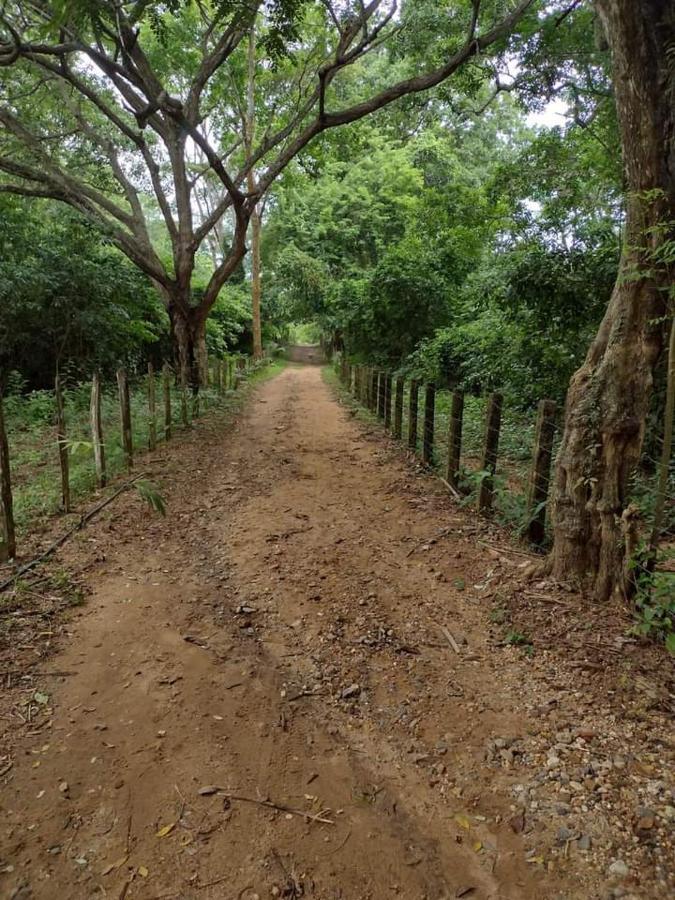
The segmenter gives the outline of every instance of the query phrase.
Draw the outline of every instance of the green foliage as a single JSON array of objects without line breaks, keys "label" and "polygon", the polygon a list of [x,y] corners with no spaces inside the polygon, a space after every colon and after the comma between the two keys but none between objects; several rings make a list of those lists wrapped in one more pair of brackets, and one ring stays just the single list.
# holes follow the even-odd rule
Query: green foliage
[{"label": "green foliage", "polygon": [[675,571],[667,567],[675,558],[675,549],[665,549],[659,553],[655,560],[650,548],[643,544],[630,562],[636,590],[634,601],[636,622],[634,633],[663,641],[670,652],[675,656]]},{"label": "green foliage", "polygon": [[[79,377],[97,368],[110,372],[123,363],[132,367],[140,362],[147,352],[160,347],[169,322],[152,287],[103,237],[67,208],[47,203],[37,204],[0,195],[0,381],[7,381],[10,371],[18,369],[25,384],[50,386],[58,368]],[[31,403],[35,412],[40,395],[34,395]]]},{"label": "green foliage", "polygon": [[520,647],[526,656],[531,657],[534,653],[534,647],[530,638],[522,632],[512,629],[507,632],[504,639],[504,643],[510,646]]},{"label": "green foliage", "polygon": [[166,517],[166,503],[164,498],[156,484],[144,479],[135,482],[134,486],[139,495],[148,505],[151,509],[162,517]]}]

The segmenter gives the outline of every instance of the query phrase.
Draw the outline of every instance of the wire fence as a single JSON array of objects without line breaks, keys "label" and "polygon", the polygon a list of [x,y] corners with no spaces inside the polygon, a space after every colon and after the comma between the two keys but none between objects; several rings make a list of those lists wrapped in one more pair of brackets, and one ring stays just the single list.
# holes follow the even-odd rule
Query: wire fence
[{"label": "wire fence", "polygon": [[[561,439],[562,410],[551,400],[541,400],[536,412],[524,411],[509,403],[497,392],[484,396],[474,396],[458,390],[436,389],[435,385],[392,376],[387,372],[364,366],[351,366],[345,358],[340,363],[342,380],[359,403],[375,414],[389,432],[442,478],[462,503],[474,504],[483,512],[494,512],[504,523],[514,527],[535,546],[546,547],[550,539],[547,513],[552,472]],[[655,470],[653,474],[645,470],[633,478],[631,489],[636,500],[647,501],[653,494]]]},{"label": "wire fence", "polygon": [[210,358],[208,367],[209,379],[193,396],[168,365],[159,373],[149,366],[147,375],[128,379],[125,370],[118,370],[116,383],[102,383],[97,374],[91,382],[70,384],[57,378],[54,390],[42,390],[24,394],[12,394],[0,399],[0,562],[15,557],[17,540],[44,518],[58,512],[70,512],[80,500],[118,474],[132,467],[134,455],[138,451],[155,448],[158,442],[169,440],[175,432],[187,429],[206,409],[221,403],[258,364],[247,357],[231,355],[222,358]]}]

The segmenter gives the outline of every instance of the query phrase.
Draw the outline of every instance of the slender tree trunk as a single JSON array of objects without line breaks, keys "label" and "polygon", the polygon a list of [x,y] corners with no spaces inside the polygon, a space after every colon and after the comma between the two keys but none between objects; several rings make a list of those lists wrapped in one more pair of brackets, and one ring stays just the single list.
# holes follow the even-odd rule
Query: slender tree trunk
[{"label": "slender tree trunk", "polygon": [[671,0],[595,0],[612,51],[614,87],[621,132],[628,193],[626,229],[620,271],[605,317],[583,365],[573,376],[568,394],[563,439],[556,463],[556,492],[553,512],[554,544],[550,565],[555,578],[575,581],[599,600],[628,589],[627,558],[631,551],[633,511],[629,503],[628,484],[640,456],[655,366],[663,346],[666,299],[672,277],[658,259],[658,250],[672,237],[675,214],[675,116],[672,51],[675,40],[675,19]]},{"label": "slender tree trunk", "polygon": [[[254,359],[261,359],[263,354],[262,343],[261,310],[261,229],[262,225],[260,207],[258,206],[253,209],[250,220],[251,228],[251,242],[252,264],[251,277],[253,352]],[[256,45],[255,20],[250,29],[248,48],[247,95],[246,118],[243,124],[247,156],[252,153],[256,129],[255,99]],[[256,191],[256,177],[252,168],[247,174],[247,184],[249,192]]]},{"label": "slender tree trunk", "polygon": [[251,243],[252,265],[252,312],[253,334],[253,355],[255,359],[261,359],[263,355],[261,317],[261,257],[260,253],[261,233],[261,219],[257,210],[251,215]]}]

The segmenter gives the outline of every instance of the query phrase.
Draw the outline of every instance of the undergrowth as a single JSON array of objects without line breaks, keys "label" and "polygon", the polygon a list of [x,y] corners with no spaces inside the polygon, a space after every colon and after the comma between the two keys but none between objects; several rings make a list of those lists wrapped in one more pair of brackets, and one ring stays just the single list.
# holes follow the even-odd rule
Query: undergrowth
[{"label": "undergrowth", "polygon": [[[58,512],[61,504],[61,487],[56,435],[54,393],[42,390],[24,394],[10,394],[3,400],[10,454],[15,519],[18,535],[22,535],[48,517]],[[65,386],[64,400],[72,504],[77,504],[95,490],[95,475],[90,425],[90,383]],[[101,402],[106,466],[109,480],[123,472],[126,466],[121,437],[119,405],[116,386],[103,385]],[[276,375],[286,365],[281,359],[252,370],[238,390],[219,395],[213,386],[200,390],[200,418],[218,413],[228,414],[239,409],[247,394],[246,388]],[[147,403],[147,377],[132,382],[130,394],[133,444],[135,455],[147,450],[150,430]],[[191,427],[192,403],[188,401],[188,429],[182,423],[180,389],[171,384],[172,440]],[[161,378],[157,374],[155,387],[156,401],[156,431],[158,444],[165,440],[164,413]]]}]

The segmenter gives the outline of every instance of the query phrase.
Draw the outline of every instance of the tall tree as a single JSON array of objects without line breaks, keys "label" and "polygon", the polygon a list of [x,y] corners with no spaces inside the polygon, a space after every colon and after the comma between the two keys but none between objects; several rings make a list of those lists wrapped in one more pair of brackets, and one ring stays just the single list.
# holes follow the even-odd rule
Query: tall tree
[{"label": "tall tree", "polygon": [[573,377],[568,394],[563,441],[557,460],[553,550],[551,563],[554,576],[564,579],[575,578],[601,600],[626,587],[628,557],[632,550],[628,480],[639,459],[656,363],[663,347],[668,294],[673,284],[672,260],[664,250],[675,237],[675,9],[672,0],[595,0],[595,6],[612,53],[614,90],[621,131],[627,195],[625,236],[620,273],[602,324],[583,364]]},{"label": "tall tree", "polygon": [[[448,0],[442,19],[434,18],[425,54],[432,65],[417,65],[412,75],[389,83],[386,78],[358,102],[341,106],[338,75],[369,54],[382,52],[420,12],[437,10],[436,3],[405,4],[399,17],[396,0],[333,2],[329,0],[172,0],[6,0],[0,10],[0,64],[4,69],[1,87],[0,190],[64,201],[104,229],[120,248],[157,286],[169,313],[182,367],[197,386],[207,317],[222,287],[246,254],[246,235],[253,210],[290,161],[321,132],[354,122],[404,96],[434,88],[476,58],[500,50],[527,11],[542,5],[542,0]],[[267,65],[285,65],[288,75],[285,90],[273,95],[268,128],[260,135],[252,152],[242,154],[243,134],[238,116],[232,115],[231,62],[245,54],[245,40],[256,16],[262,17]],[[226,214],[233,216],[233,239],[200,298],[192,296],[191,281],[196,255]],[[153,196],[172,246],[171,260],[164,260],[151,240],[146,197]],[[195,186],[206,178],[218,186],[218,197],[206,218],[196,216]],[[255,169],[259,174],[251,190],[247,185],[248,174]],[[195,155],[202,167],[195,173],[191,163]]]},{"label": "tall tree", "polygon": [[[261,359],[263,354],[262,341],[261,306],[261,231],[262,225],[260,203],[252,207],[250,224],[251,232],[251,288],[253,353],[254,359]],[[247,159],[252,157],[254,148],[256,127],[255,94],[256,50],[255,22],[250,29],[247,66],[247,86],[246,113],[244,127]],[[247,181],[249,193],[255,193],[256,187],[255,169],[251,167],[248,173]]]}]

